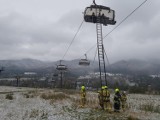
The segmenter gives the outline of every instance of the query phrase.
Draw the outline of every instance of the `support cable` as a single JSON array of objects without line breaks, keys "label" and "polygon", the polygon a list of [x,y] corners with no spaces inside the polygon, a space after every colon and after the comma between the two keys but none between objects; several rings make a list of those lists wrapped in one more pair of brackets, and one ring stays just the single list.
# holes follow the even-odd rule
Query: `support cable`
[{"label": "support cable", "polygon": [[112,72],[111,65],[109,61],[109,59],[105,50],[104,48],[104,51],[106,58],[110,71],[111,72]]},{"label": "support cable", "polygon": [[96,50],[94,58],[92,64],[94,64],[96,58],[97,52],[97,47]]},{"label": "support cable", "polygon": [[64,59],[66,55],[69,50],[69,49],[71,46],[77,35],[84,22],[84,20],[83,20],[77,30],[77,31],[74,36],[67,49],[65,53],[62,58],[62,61]]},{"label": "support cable", "polygon": [[128,15],[117,25],[107,34],[105,36],[103,39],[104,39],[110,34],[117,28],[124,22],[136,11],[145,3],[149,0],[146,0],[144,1],[137,7]]}]

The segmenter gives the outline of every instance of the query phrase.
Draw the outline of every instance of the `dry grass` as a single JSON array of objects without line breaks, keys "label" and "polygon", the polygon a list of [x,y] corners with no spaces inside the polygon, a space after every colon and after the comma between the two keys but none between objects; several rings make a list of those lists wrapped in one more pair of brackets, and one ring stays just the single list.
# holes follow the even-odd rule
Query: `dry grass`
[{"label": "dry grass", "polygon": [[33,91],[29,91],[28,93],[30,96],[31,97],[35,97],[39,96],[39,91],[37,90],[31,90]]},{"label": "dry grass", "polygon": [[49,102],[51,105],[55,103],[55,101],[59,100],[57,101],[59,101],[70,98],[71,97],[63,93],[53,93],[49,92],[48,94],[42,93],[40,96],[40,98],[47,100],[51,100]]},{"label": "dry grass", "polygon": [[65,89],[67,90],[62,90],[62,92],[68,95],[72,95],[79,94],[79,91],[73,90],[69,90]]},{"label": "dry grass", "polygon": [[47,94],[43,93],[40,95],[40,98],[47,100],[61,100],[65,99],[70,98],[69,96],[63,93],[51,93]]},{"label": "dry grass", "polygon": [[90,108],[97,108],[99,104],[98,101],[97,101],[94,99],[87,99],[86,101],[86,105]]},{"label": "dry grass", "polygon": [[144,104],[140,106],[140,110],[147,112],[151,112],[160,113],[160,106],[154,106],[154,104],[152,103],[148,103],[150,104]]},{"label": "dry grass", "polygon": [[[98,106],[99,105],[97,100],[89,98],[86,99],[86,104],[85,105],[86,107],[96,109]],[[77,98],[73,97],[70,97],[71,100],[75,106],[81,106],[81,101],[80,97],[75,97]]]},{"label": "dry grass", "polygon": [[71,101],[74,103],[80,103],[80,99],[73,97],[71,97]]},{"label": "dry grass", "polygon": [[75,90],[67,89],[55,89],[54,92],[61,92],[68,95],[72,95],[79,94],[79,91]]}]

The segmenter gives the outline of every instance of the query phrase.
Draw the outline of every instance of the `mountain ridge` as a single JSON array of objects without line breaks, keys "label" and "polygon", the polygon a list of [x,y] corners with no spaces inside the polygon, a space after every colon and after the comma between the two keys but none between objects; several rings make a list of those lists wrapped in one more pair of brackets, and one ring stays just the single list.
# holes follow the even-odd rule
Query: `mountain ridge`
[{"label": "mountain ridge", "polygon": [[[115,73],[132,74],[159,74],[160,72],[160,60],[150,60],[146,61],[134,59],[130,59],[132,60],[121,60],[114,63],[109,66],[106,67],[107,71],[110,71],[109,67],[110,69],[111,67],[111,71]],[[34,59],[24,58],[26,59],[16,60],[0,60],[0,67],[5,67],[5,71],[11,72],[14,71],[40,71],[38,70],[52,72],[55,70],[56,66],[60,64],[59,62],[60,61],[43,61]],[[91,61],[90,66],[79,66],[78,62],[80,61],[77,59],[73,60],[63,60],[61,64],[63,64],[67,66],[71,73],[72,72],[84,72],[82,71],[94,72],[98,71],[98,63],[96,60],[93,64],[93,61]]]}]

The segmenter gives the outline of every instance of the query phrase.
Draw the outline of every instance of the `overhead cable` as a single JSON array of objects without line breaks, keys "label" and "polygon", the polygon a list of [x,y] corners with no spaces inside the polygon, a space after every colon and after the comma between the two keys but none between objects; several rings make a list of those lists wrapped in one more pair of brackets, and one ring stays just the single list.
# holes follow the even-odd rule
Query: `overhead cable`
[{"label": "overhead cable", "polygon": [[103,47],[105,55],[107,60],[108,66],[110,70],[110,72],[112,72],[111,65],[109,61],[109,59],[106,52],[104,48]]},{"label": "overhead cable", "polygon": [[66,55],[69,50],[69,49],[71,46],[77,35],[79,31],[83,24],[84,20],[83,20],[77,30],[74,36],[67,49],[62,58],[63,61]]},{"label": "overhead cable", "polygon": [[145,3],[149,0],[146,0],[144,1],[137,7],[128,15],[117,25],[116,24],[116,28],[115,26],[108,34],[104,35],[106,36],[102,39],[104,39],[110,34],[117,28],[124,22],[136,11]]}]

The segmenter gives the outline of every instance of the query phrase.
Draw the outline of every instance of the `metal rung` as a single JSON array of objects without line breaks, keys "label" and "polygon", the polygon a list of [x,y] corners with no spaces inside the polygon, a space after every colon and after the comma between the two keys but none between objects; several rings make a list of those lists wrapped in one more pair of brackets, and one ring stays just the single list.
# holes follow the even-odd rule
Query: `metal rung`
[{"label": "metal rung", "polygon": [[[99,70],[101,75],[102,71],[104,71],[106,73],[105,68],[104,52],[103,49],[103,39],[102,30],[102,26],[100,22],[102,21],[100,19],[102,18],[98,17],[97,18],[96,28],[97,34],[97,45],[98,51],[99,65]],[[104,80],[106,81],[106,74],[105,75],[105,80],[104,78],[104,76],[102,80],[102,76],[100,76],[101,82],[104,83]],[[100,14],[101,12],[102,11],[98,10],[96,11],[96,15]]]}]

